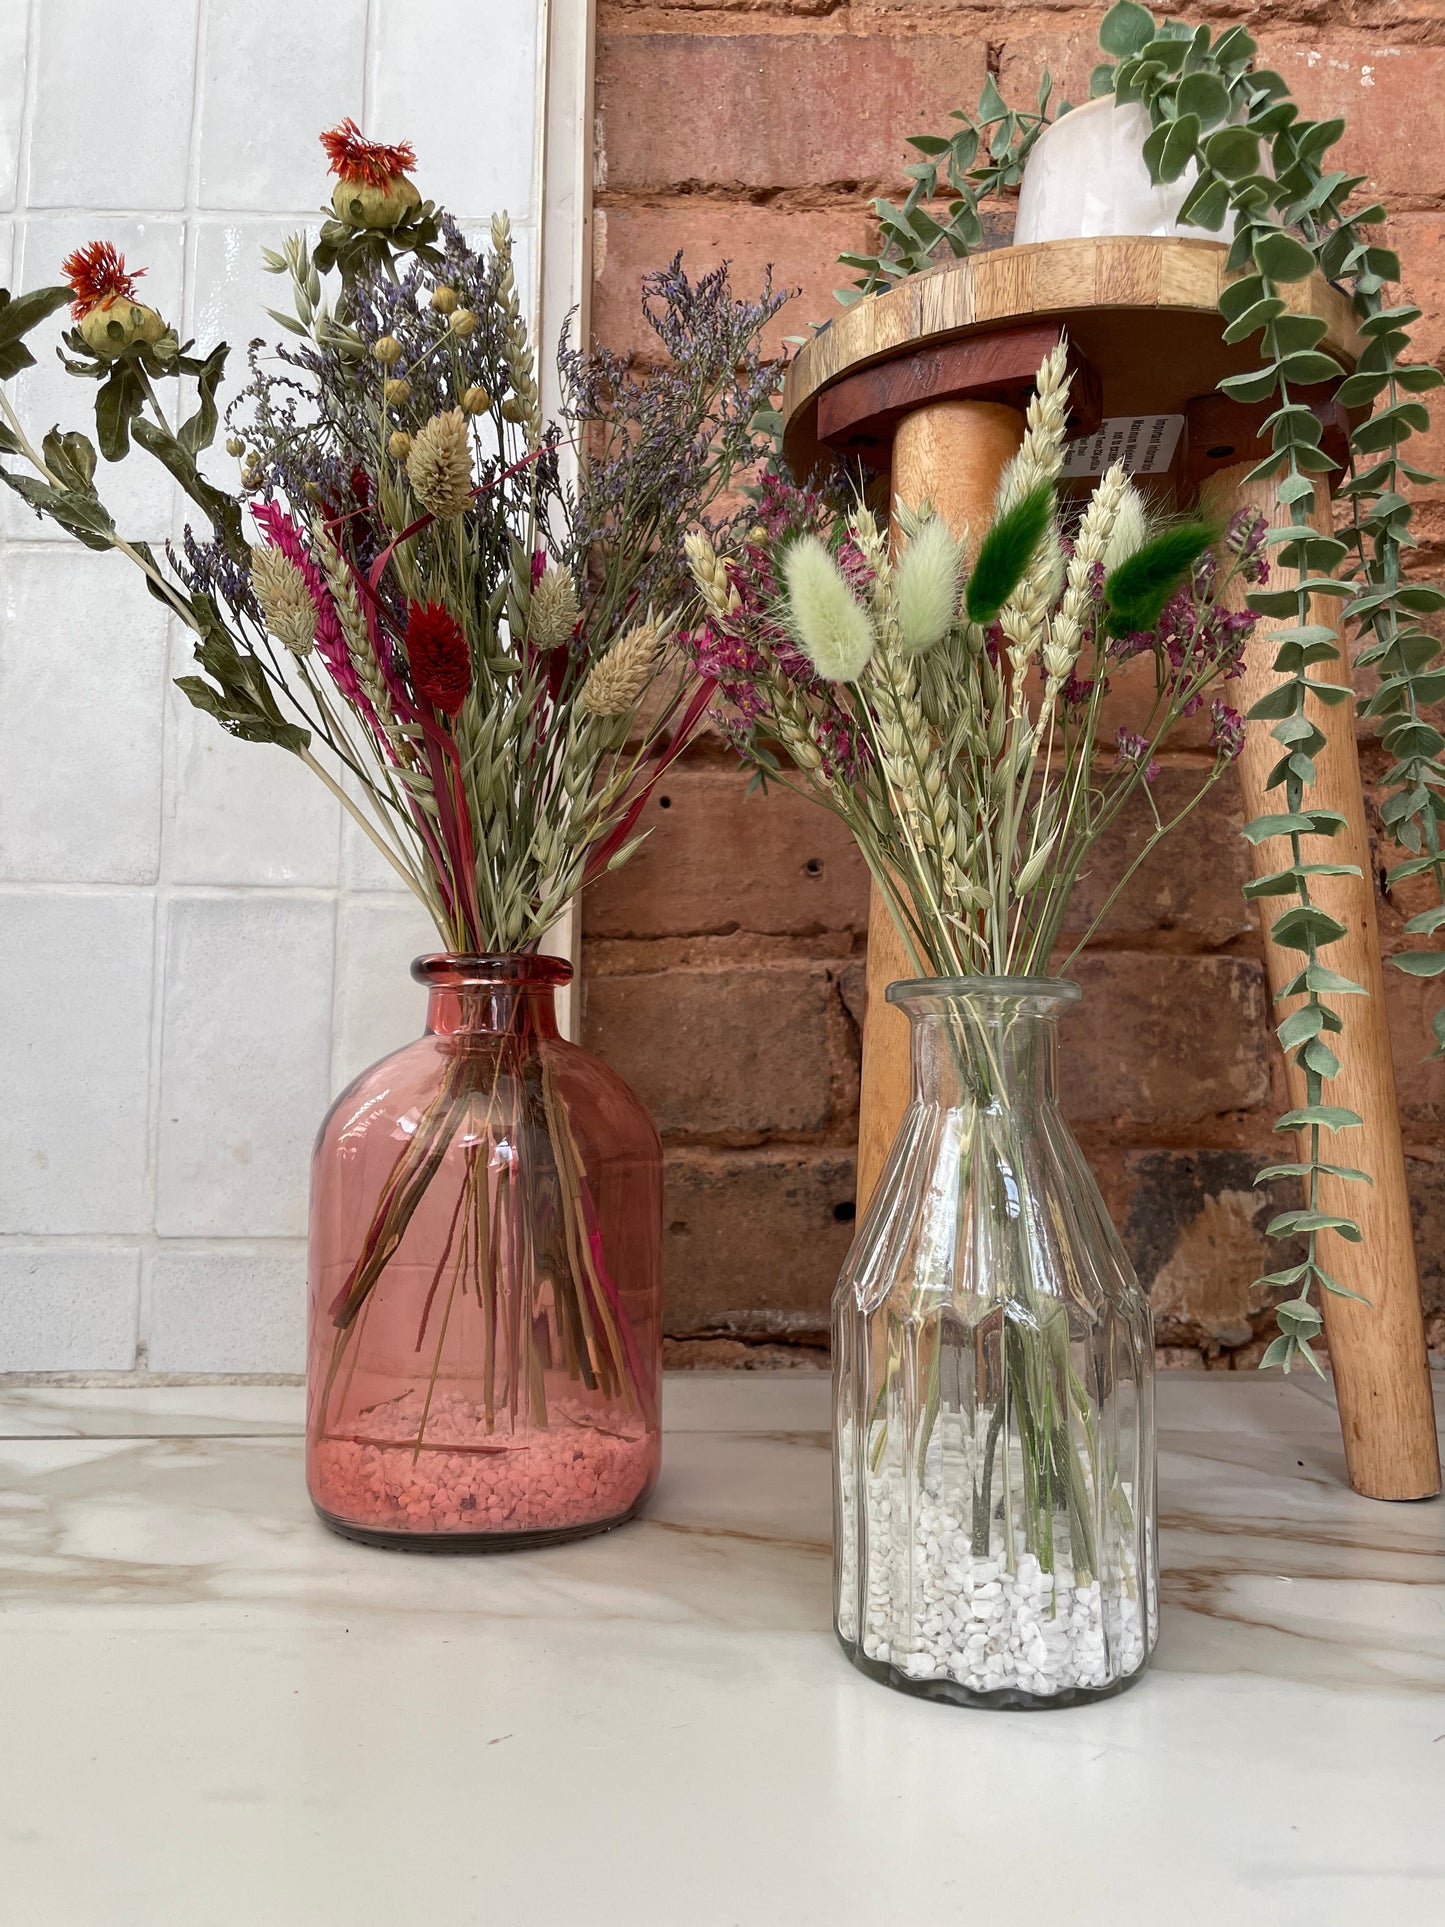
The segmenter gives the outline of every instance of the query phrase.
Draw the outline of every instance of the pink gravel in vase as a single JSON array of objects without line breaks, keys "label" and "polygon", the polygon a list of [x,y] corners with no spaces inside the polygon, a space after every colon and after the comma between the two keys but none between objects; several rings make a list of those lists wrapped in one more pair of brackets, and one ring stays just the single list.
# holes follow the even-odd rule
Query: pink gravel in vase
[{"label": "pink gravel in vase", "polygon": [[560,1411],[555,1429],[487,1430],[482,1412],[465,1397],[446,1393],[434,1400],[426,1425],[426,1443],[418,1453],[414,1445],[423,1414],[423,1395],[414,1391],[364,1415],[356,1439],[328,1439],[312,1455],[312,1485],[314,1502],[336,1518],[381,1531],[468,1534],[546,1532],[622,1519],[631,1511],[655,1480],[660,1456],[656,1436],[640,1430],[628,1437],[595,1429],[583,1413]]}]

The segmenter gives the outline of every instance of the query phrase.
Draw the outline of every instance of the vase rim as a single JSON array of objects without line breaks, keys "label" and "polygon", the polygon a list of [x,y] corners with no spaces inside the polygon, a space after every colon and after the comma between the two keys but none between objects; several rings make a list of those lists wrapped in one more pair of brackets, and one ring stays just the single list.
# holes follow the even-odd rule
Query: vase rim
[{"label": "vase rim", "polygon": [[888,986],[885,995],[890,1003],[904,1007],[932,1001],[945,1002],[972,997],[1021,1004],[1027,1002],[1056,1006],[1073,1004],[1082,998],[1082,987],[1072,979],[1033,975],[1011,976],[970,975],[928,977],[895,981]]},{"label": "vase rim", "polygon": [[495,988],[560,988],[572,982],[573,965],[564,958],[541,952],[493,953],[439,953],[420,955],[410,965],[413,979],[434,989]]}]

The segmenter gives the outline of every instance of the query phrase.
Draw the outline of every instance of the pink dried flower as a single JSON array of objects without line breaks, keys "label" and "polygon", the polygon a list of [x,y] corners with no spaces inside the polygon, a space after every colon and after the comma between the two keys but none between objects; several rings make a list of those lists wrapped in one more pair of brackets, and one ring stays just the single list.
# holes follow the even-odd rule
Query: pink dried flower
[{"label": "pink dried flower", "polygon": [[462,707],[471,686],[472,674],[470,652],[465,633],[445,605],[436,601],[422,605],[413,601],[408,604],[406,651],[413,685],[418,695],[450,717],[455,717]]},{"label": "pink dried flower", "polygon": [[317,609],[316,650],[343,696],[360,710],[374,727],[380,727],[376,712],[364,694],[347,646],[335,605],[320,569],[311,557],[298,524],[275,502],[253,507],[253,518],[279,550],[300,569]]}]

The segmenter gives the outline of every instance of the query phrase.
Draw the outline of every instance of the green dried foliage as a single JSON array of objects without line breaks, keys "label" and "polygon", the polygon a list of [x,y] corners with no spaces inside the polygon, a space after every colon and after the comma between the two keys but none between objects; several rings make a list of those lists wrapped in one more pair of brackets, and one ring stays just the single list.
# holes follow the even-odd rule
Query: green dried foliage
[{"label": "green dried foliage", "polygon": [[[919,975],[1044,974],[1054,967],[1072,891],[1109,827],[1132,805],[1153,819],[1138,856],[1118,879],[1063,967],[1088,939],[1147,853],[1184,821],[1238,753],[1239,719],[1217,702],[1213,761],[1182,808],[1166,819],[1151,790],[1155,755],[1179,721],[1233,670],[1250,618],[1225,612],[1235,583],[1259,578],[1258,517],[1241,518],[1217,553],[1198,558],[1192,582],[1171,604],[1169,629],[1111,644],[1102,593],[1103,561],[1127,490],[1122,467],[1111,468],[1077,516],[1055,502],[1069,384],[1061,347],[1042,368],[1019,463],[1042,478],[1016,501],[996,508],[947,629],[924,651],[909,647],[899,589],[914,549],[938,543],[928,511],[899,504],[900,556],[867,506],[831,502],[775,477],[761,499],[762,520],[742,546],[722,555],[698,535],[688,553],[708,614],[692,645],[720,688],[719,724],[762,780],[792,786],[834,812],[851,830],[892,913]],[[1140,653],[1154,657],[1155,699],[1139,730],[1101,741],[1102,703],[1111,664]],[[831,674],[833,636],[861,636],[843,678]],[[800,606],[818,598],[823,583],[827,648],[809,646],[817,617]]]}]

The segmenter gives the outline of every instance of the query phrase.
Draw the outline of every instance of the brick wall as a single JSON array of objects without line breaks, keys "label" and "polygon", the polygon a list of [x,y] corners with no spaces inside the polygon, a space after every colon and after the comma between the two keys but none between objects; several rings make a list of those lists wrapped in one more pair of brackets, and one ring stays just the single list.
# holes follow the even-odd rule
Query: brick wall
[{"label": "brick wall", "polygon": [[[724,753],[706,743],[674,775],[648,811],[655,835],[637,862],[590,897],[585,920],[586,1031],[651,1104],[667,1147],[668,1326],[677,1362],[782,1363],[823,1342],[829,1293],[850,1236],[867,886],[862,865],[831,818],[785,796],[749,797]],[[1046,62],[1071,98],[1085,94],[1101,8],[950,0],[599,0],[594,325],[614,345],[634,344],[638,274],[684,247],[692,271],[728,256],[745,286],[769,264],[802,294],[776,327],[780,338],[832,313],[836,255],[868,239],[870,197],[900,194],[906,134],[943,127],[950,107],[973,104],[985,71],[1026,102]],[[1268,1256],[1261,1226],[1285,1200],[1252,1188],[1283,1099],[1257,931],[1239,890],[1246,872],[1237,795],[1223,786],[1189,831],[1137,876],[1077,969],[1089,1001],[1064,1031],[1065,1104],[1153,1299],[1161,1343],[1171,1362],[1253,1363],[1268,1316],[1248,1289]],[[1420,353],[1445,356],[1445,9],[1440,0],[1236,0],[1193,10],[1217,21],[1246,19],[1308,113],[1349,118],[1339,164],[1367,174],[1391,207],[1409,292],[1425,307]],[[1445,1346],[1445,1073],[1422,1061],[1431,988],[1393,972],[1387,979],[1420,1251],[1434,1343]],[[1422,505],[1423,570],[1445,562],[1445,488]],[[1187,748],[1160,777],[1165,794],[1189,780]],[[1381,903],[1387,946],[1413,906]],[[1080,928],[1091,918],[1087,883],[1074,910]],[[1116,875],[1125,840],[1098,867]]]}]

